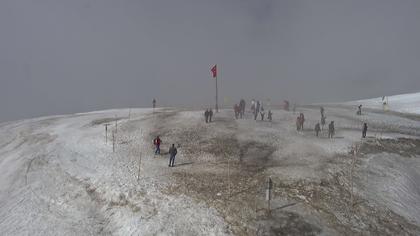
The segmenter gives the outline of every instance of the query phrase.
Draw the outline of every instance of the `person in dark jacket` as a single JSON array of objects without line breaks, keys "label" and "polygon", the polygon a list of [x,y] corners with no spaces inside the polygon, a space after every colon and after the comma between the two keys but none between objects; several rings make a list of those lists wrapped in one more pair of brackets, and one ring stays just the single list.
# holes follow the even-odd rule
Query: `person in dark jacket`
[{"label": "person in dark jacket", "polygon": [[364,123],[362,133],[362,138],[366,138],[367,129],[368,129],[367,123]]},{"label": "person in dark jacket", "polygon": [[254,120],[257,120],[258,115],[260,111],[260,101],[257,101],[256,103],[254,116]]},{"label": "person in dark jacket", "polygon": [[335,132],[334,121],[331,121],[328,128],[329,128],[328,131],[328,136],[329,138],[333,138]]},{"label": "person in dark jacket", "polygon": [[212,109],[209,109],[209,122],[213,122],[212,121],[213,112]]},{"label": "person in dark jacket", "polygon": [[260,113],[261,117],[261,121],[265,121],[264,120],[265,113],[263,105],[261,105]]},{"label": "person in dark jacket", "polygon": [[244,99],[241,99],[239,104],[240,110],[240,118],[243,119],[244,117],[245,112],[245,108],[246,104]]},{"label": "person in dark jacket", "polygon": [[362,106],[361,103],[358,107],[357,115],[362,115]]},{"label": "person in dark jacket", "polygon": [[170,159],[169,162],[169,167],[174,167],[175,157],[177,153],[177,150],[174,144],[172,144],[171,148],[169,150]]},{"label": "person in dark jacket", "polygon": [[317,138],[319,135],[320,130],[321,132],[320,124],[321,123],[317,123],[315,126],[315,131]]},{"label": "person in dark jacket", "polygon": [[155,155],[160,154],[160,148],[161,140],[159,136],[157,136],[153,141],[154,144],[156,149],[155,150]]},{"label": "person in dark jacket", "polygon": [[267,118],[271,123],[272,120],[272,114],[271,110],[269,110],[267,116],[268,114]]},{"label": "person in dark jacket", "polygon": [[205,118],[205,122],[208,123],[209,119],[209,111],[207,108],[206,111],[204,113]]}]

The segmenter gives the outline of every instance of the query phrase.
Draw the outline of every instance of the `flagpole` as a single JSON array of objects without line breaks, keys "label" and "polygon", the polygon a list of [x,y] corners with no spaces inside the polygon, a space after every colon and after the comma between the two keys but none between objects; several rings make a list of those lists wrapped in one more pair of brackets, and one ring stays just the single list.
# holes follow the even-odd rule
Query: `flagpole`
[{"label": "flagpole", "polygon": [[218,85],[217,80],[218,82],[218,77],[216,73],[216,105],[215,108],[217,113],[218,111]]}]

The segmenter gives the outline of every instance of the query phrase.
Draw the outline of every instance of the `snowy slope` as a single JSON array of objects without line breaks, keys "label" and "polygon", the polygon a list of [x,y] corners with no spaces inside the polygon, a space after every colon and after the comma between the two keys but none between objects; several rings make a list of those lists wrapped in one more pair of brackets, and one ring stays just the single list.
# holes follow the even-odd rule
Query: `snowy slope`
[{"label": "snowy slope", "polygon": [[[390,96],[388,98],[388,109],[392,111],[407,113],[420,114],[420,92],[418,93],[405,94]],[[349,102],[346,104],[357,105],[362,104],[364,107],[378,109],[383,109],[382,97],[377,98],[368,99]]]},{"label": "snowy slope", "polygon": [[[318,139],[314,136],[313,127],[319,120],[319,108],[298,108],[298,112],[305,112],[305,131],[297,132],[295,126],[296,113],[274,109],[273,122],[255,121],[248,112],[245,119],[234,120],[232,110],[223,110],[215,115],[214,122],[209,124],[203,122],[203,112],[174,109],[132,109],[129,118],[127,109],[113,110],[31,119],[0,124],[0,235],[361,235],[399,235],[403,227],[406,234],[420,235],[420,156],[419,148],[420,121],[397,113],[369,112],[357,117],[353,109],[345,106],[325,106],[327,121],[334,120],[336,125],[336,139],[328,139],[325,128]],[[347,214],[350,157],[346,154],[354,143],[362,143],[360,129],[364,121],[369,124],[368,138],[373,142],[357,162],[355,169],[355,187],[358,215],[354,217]],[[156,134],[162,137],[162,153],[166,153],[170,144],[180,144],[175,168],[169,168],[167,155],[154,155],[151,141]],[[275,183],[272,206],[274,210],[270,218],[265,216],[265,181],[269,175]],[[374,142],[384,138],[396,148],[385,150]],[[116,151],[112,152],[111,131],[115,129],[115,119],[117,119]],[[110,124],[107,144],[105,140],[105,123]],[[396,138],[406,138],[402,142]]]}]

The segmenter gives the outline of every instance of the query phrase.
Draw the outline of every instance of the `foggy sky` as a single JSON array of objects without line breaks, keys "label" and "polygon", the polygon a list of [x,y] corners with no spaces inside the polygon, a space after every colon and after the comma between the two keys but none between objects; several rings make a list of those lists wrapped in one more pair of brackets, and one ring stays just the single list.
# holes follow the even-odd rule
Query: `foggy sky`
[{"label": "foggy sky", "polygon": [[114,108],[150,106],[153,98],[157,98],[158,105],[199,107],[214,106],[214,81],[211,77],[210,69],[213,64],[218,63],[220,75],[220,101],[231,103],[242,98],[272,99],[272,103],[280,103],[285,99],[300,103],[332,102],[420,91],[420,0],[198,0],[0,0],[0,121],[4,121],[22,118]]}]

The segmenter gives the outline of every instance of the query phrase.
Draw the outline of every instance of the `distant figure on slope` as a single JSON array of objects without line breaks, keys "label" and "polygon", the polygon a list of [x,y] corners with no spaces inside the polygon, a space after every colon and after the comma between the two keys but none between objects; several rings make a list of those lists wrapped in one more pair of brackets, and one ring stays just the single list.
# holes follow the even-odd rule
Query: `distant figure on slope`
[{"label": "distant figure on slope", "polygon": [[254,120],[256,120],[258,115],[260,111],[260,101],[257,101],[256,103],[254,116]]},{"label": "distant figure on slope", "polygon": [[283,107],[285,111],[289,111],[289,108],[290,104],[288,100],[284,100],[284,107]]},{"label": "distant figure on slope", "polygon": [[362,138],[366,138],[367,129],[368,129],[367,123],[364,123],[362,133]]},{"label": "distant figure on slope", "polygon": [[319,135],[319,133],[321,130],[319,121],[315,126],[315,133],[318,138]]},{"label": "distant figure on slope", "polygon": [[241,99],[240,102],[239,106],[240,110],[240,118],[243,119],[244,117],[246,104],[244,99]]},{"label": "distant figure on slope", "polygon": [[301,123],[300,119],[302,118],[299,116],[296,118],[296,125],[297,131],[300,131]]},{"label": "distant figure on slope", "polygon": [[324,108],[321,106],[320,108],[321,118],[324,117]]},{"label": "distant figure on slope", "polygon": [[335,133],[334,121],[331,121],[328,128],[329,128],[328,131],[328,136],[329,138],[333,138],[333,137]]},{"label": "distant figure on slope", "polygon": [[156,106],[156,99],[153,99],[152,103],[153,105],[153,110]]},{"label": "distant figure on slope", "polygon": [[358,110],[356,114],[359,115],[363,114],[362,113],[362,105],[359,105],[358,108]]},{"label": "distant figure on slope", "polygon": [[261,116],[261,120],[264,121],[264,117],[265,113],[263,105],[261,104],[260,114]]},{"label": "distant figure on slope", "polygon": [[270,109],[268,112],[267,120],[268,119],[271,123],[272,119],[272,113]]},{"label": "distant figure on slope", "polygon": [[172,144],[171,148],[169,150],[170,159],[169,162],[169,167],[174,167],[175,158],[177,153],[177,150],[174,144]]},{"label": "distant figure on slope", "polygon": [[209,120],[210,124],[212,121],[213,113],[212,109],[209,109]]},{"label": "distant figure on slope", "polygon": [[235,119],[238,119],[240,111],[240,109],[238,105],[239,104],[235,104],[233,109],[234,111]]},{"label": "distant figure on slope", "polygon": [[207,108],[204,113],[205,121],[207,124],[209,120],[209,111]]},{"label": "distant figure on slope", "polygon": [[326,116],[322,116],[321,119],[321,127],[323,131],[325,124],[326,126]]},{"label": "distant figure on slope", "polygon": [[154,146],[155,144],[155,155],[160,154],[160,150],[161,140],[159,136],[157,136],[153,141]]},{"label": "distant figure on slope", "polygon": [[256,104],[254,99],[252,99],[250,108],[253,115],[255,114],[255,108]]},{"label": "distant figure on slope", "polygon": [[305,121],[304,114],[302,113],[300,113],[300,130],[304,131],[303,130],[303,126]]}]

